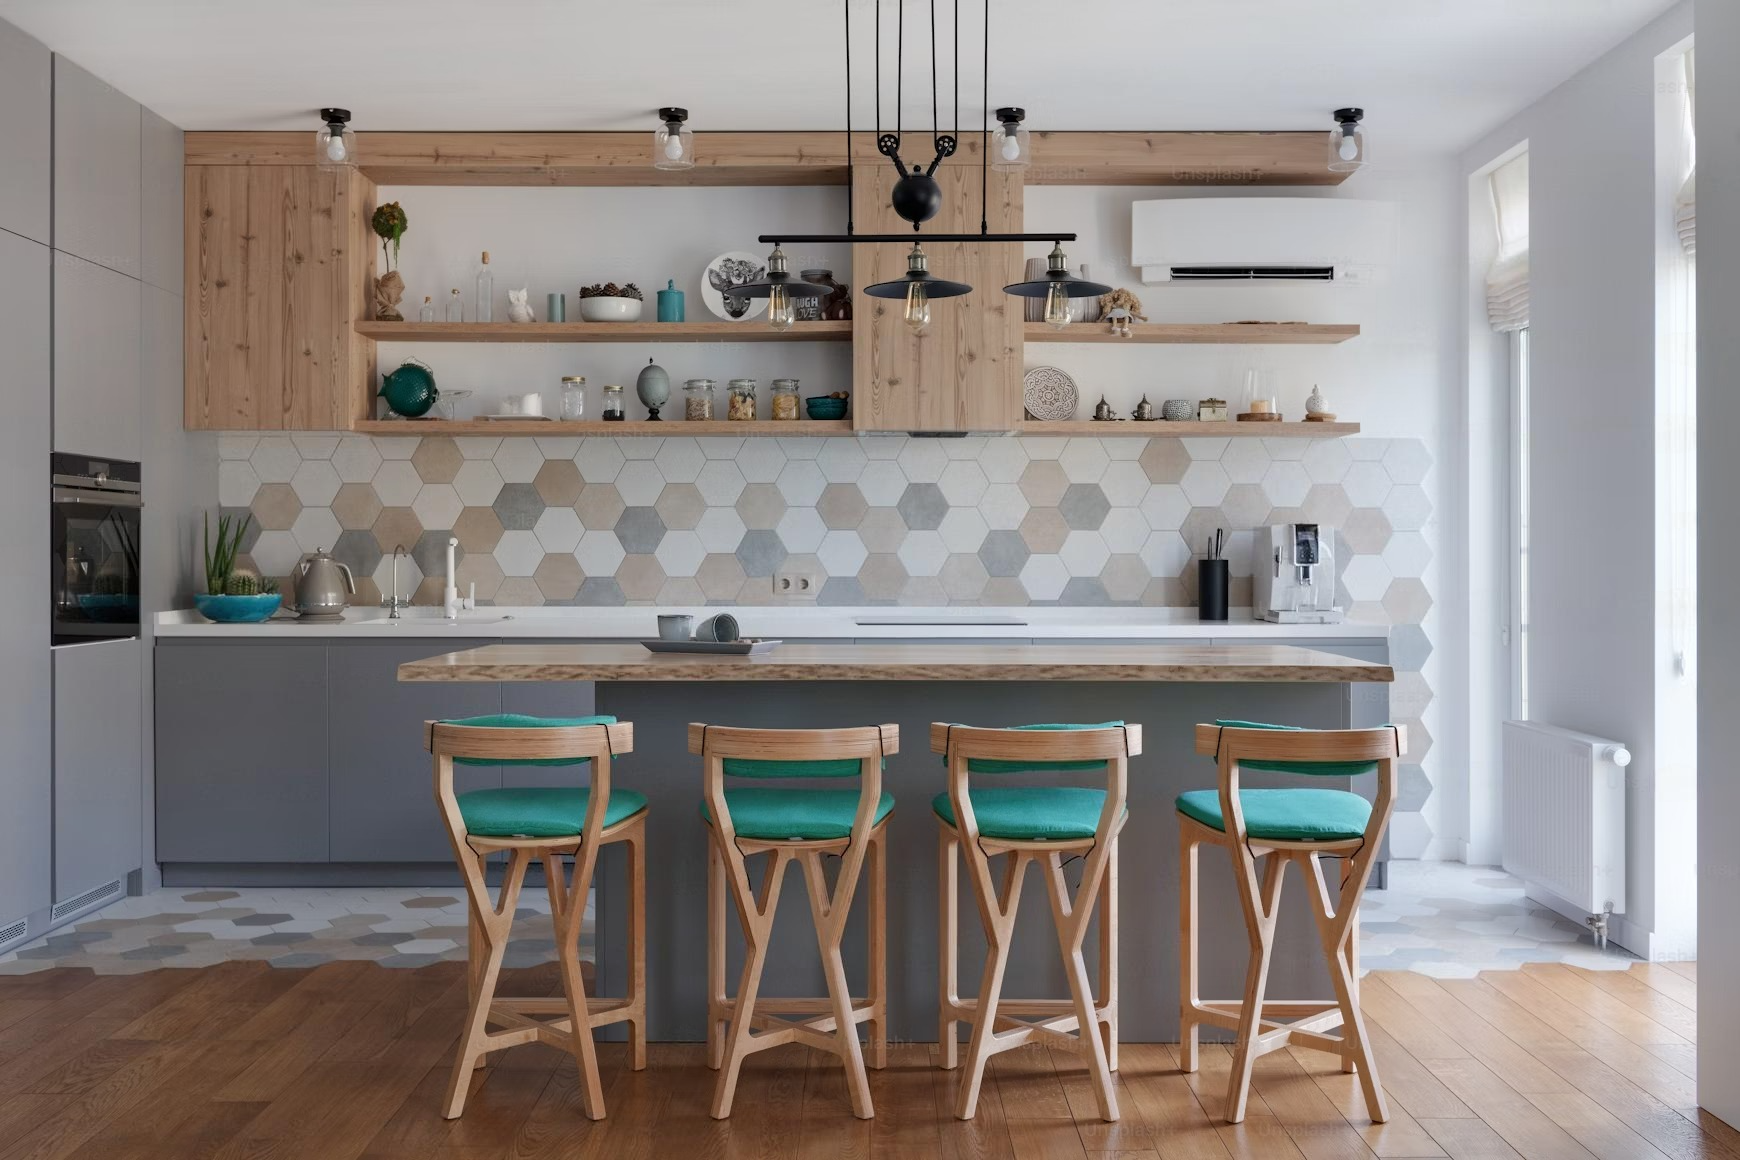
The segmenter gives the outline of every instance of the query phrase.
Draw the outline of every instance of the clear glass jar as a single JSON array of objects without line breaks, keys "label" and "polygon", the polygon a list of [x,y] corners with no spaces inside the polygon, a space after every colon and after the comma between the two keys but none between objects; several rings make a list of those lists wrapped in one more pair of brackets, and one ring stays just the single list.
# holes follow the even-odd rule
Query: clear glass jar
[{"label": "clear glass jar", "polygon": [[620,384],[607,384],[602,389],[601,418],[605,421],[625,421],[625,414],[623,388]]},{"label": "clear glass jar", "polygon": [[561,380],[561,419],[565,421],[577,421],[584,419],[585,405],[585,386],[586,380],[584,376],[563,376]]},{"label": "clear glass jar", "polygon": [[751,421],[757,418],[756,410],[757,380],[745,378],[729,380],[729,386],[727,419],[734,421]]},{"label": "clear glass jar", "polygon": [[710,379],[692,379],[686,381],[684,389],[684,405],[685,421],[709,421],[714,419],[715,398],[714,393],[715,381]]},{"label": "clear glass jar", "polygon": [[770,415],[773,420],[794,421],[800,419],[799,380],[790,378],[772,379],[771,388]]}]

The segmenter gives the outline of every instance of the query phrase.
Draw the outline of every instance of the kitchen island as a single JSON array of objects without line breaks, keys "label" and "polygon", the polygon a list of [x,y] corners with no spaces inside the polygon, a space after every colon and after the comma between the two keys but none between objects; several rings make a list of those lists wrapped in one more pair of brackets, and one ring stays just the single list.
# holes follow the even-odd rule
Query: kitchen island
[{"label": "kitchen island", "polygon": [[[687,750],[685,725],[692,721],[771,728],[898,724],[906,745],[888,760],[884,784],[897,801],[889,832],[889,981],[892,1036],[922,1041],[933,1037],[936,1017],[937,907],[936,825],[929,801],[944,788],[942,763],[924,742],[932,720],[988,725],[1122,720],[1144,724],[1146,748],[1130,765],[1130,819],[1120,840],[1122,1036],[1129,1041],[1160,1041],[1176,1036],[1177,845],[1172,800],[1182,790],[1213,785],[1214,766],[1193,755],[1192,725],[1228,716],[1328,728],[1353,725],[1353,690],[1394,680],[1389,665],[1287,645],[1105,643],[1044,645],[983,641],[962,643],[788,645],[759,657],[653,655],[637,644],[496,644],[409,661],[397,669],[405,688],[590,684],[589,709],[635,723],[636,750],[617,765],[617,783],[648,795],[648,1015],[654,1040],[698,1040],[705,1033],[705,835],[699,812],[700,764]],[[1236,994],[1243,970],[1245,941],[1230,872],[1207,859],[1204,878],[1203,978],[1208,992]],[[1054,937],[1037,907],[1023,908],[1006,994],[1064,995]],[[764,986],[766,994],[821,994],[807,915],[795,907],[782,912]],[[1286,912],[1273,974],[1272,993],[1315,993],[1327,986],[1305,907]],[[598,978],[602,994],[621,993],[624,923],[618,861],[607,851],[597,881]],[[983,942],[969,916],[962,930],[963,978],[970,978]],[[846,943],[849,975],[860,981],[865,943],[860,916]],[[1010,775],[1003,785],[1055,781],[1060,776]]]}]

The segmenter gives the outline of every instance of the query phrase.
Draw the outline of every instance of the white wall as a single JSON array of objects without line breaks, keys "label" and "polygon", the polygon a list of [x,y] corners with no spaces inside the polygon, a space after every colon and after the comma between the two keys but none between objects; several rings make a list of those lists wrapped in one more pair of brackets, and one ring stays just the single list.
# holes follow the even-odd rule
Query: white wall
[{"label": "white wall", "polygon": [[[1657,894],[1675,885],[1657,876],[1658,834],[1692,828],[1690,801],[1657,783],[1655,606],[1656,246],[1655,59],[1691,33],[1691,3],[1676,7],[1464,153],[1462,172],[1470,176],[1523,140],[1530,151],[1531,258],[1532,522],[1530,709],[1533,718],[1622,740],[1634,752],[1628,822],[1630,908],[1619,941],[1641,953],[1672,953],[1695,946],[1696,932],[1680,922],[1666,927]],[[1485,512],[1470,513],[1474,536],[1503,535]],[[1491,352],[1475,349],[1470,362],[1488,359]],[[1495,752],[1472,759],[1495,764]],[[1471,448],[1484,432],[1469,430]],[[1498,626],[1472,624],[1478,634]],[[1474,834],[1476,847],[1492,836]]]},{"label": "white wall", "polygon": [[1740,4],[1704,3],[1696,11],[1698,102],[1698,244],[1699,488],[1702,498],[1698,523],[1700,610],[1698,639],[1701,670],[1699,705],[1699,923],[1702,985],[1698,998],[1698,1095],[1700,1105],[1731,1124],[1740,1125],[1740,988],[1732,984],[1740,974],[1740,846],[1733,833],[1740,816],[1740,778],[1736,778],[1734,755],[1740,751],[1740,720],[1734,691],[1740,688],[1740,622],[1731,606],[1736,574],[1740,574],[1740,508],[1731,499],[1740,492],[1740,459],[1733,454],[1733,434],[1740,429],[1740,392],[1735,391],[1735,373],[1740,361],[1740,221]]}]

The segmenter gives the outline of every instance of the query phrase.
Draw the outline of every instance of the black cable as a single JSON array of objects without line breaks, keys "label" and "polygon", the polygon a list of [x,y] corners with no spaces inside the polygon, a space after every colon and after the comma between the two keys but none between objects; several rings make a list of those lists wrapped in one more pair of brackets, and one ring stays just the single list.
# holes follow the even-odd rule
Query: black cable
[{"label": "black cable", "polygon": [[940,127],[937,90],[938,82],[936,40],[936,0],[930,0],[930,41],[932,73],[933,121],[933,142],[940,134]]},{"label": "black cable", "polygon": [[[881,119],[880,86],[881,73],[880,65],[881,14],[882,0],[876,0],[874,35],[874,61],[875,133],[880,140],[882,124]],[[848,8],[852,0],[846,0]]]},{"label": "black cable", "polygon": [[847,156],[848,182],[848,198],[846,232],[851,235],[854,231],[852,199],[853,171],[852,101],[851,68],[852,45],[850,27],[850,14],[851,0],[843,0],[845,39],[846,123],[845,137]]},{"label": "black cable", "polygon": [[895,133],[897,137],[903,136],[903,76],[904,54],[904,3],[897,3],[897,29],[896,50],[897,54],[896,121]]},{"label": "black cable", "polygon": [[985,0],[984,9],[985,22],[983,52],[983,115],[981,157],[981,234],[988,234],[988,184],[989,112],[988,91],[989,50],[989,12],[990,0]]}]

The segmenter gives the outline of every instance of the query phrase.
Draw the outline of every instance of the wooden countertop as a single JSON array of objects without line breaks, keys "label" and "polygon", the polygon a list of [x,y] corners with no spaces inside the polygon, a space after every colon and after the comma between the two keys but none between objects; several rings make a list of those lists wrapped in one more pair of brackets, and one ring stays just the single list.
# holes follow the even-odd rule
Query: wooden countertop
[{"label": "wooden countertop", "polygon": [[498,644],[402,664],[398,680],[462,682],[753,680],[1018,681],[1275,682],[1392,682],[1392,667],[1292,646],[1240,645],[1214,646],[1130,644],[1043,646],[1020,644],[792,644],[758,656],[652,654],[638,644],[540,645]]}]

